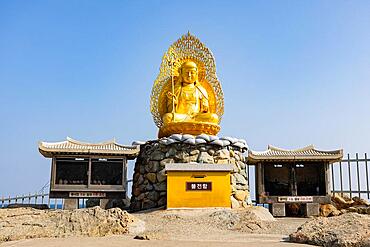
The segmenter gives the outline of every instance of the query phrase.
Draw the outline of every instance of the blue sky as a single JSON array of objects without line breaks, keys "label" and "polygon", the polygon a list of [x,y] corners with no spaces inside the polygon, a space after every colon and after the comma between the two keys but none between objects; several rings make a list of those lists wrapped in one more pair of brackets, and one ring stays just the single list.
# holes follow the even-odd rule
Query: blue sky
[{"label": "blue sky", "polygon": [[370,1],[129,1],[10,1],[0,0],[0,113],[1,117],[0,128],[0,196],[38,190],[50,177],[50,161],[38,154],[37,141],[60,141],[69,136],[82,141],[97,142],[114,138],[122,144],[129,144],[135,140],[147,140],[156,138],[157,130],[149,111],[149,99],[153,82],[158,74],[162,56],[170,45],[189,30],[208,46],[215,55],[218,75],[225,93],[225,113],[221,124],[222,130],[219,135],[245,138],[253,150],[263,150],[269,144],[285,148],[297,148],[314,143],[319,149],[332,149],[341,148],[350,153],[370,152]]}]

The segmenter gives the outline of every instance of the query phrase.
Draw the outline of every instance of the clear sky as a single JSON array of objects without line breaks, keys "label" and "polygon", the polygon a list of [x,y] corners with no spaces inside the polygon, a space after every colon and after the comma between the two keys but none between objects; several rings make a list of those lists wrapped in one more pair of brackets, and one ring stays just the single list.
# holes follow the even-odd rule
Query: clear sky
[{"label": "clear sky", "polygon": [[284,148],[298,148],[314,143],[318,149],[332,149],[343,148],[346,153],[370,152],[370,1],[154,1],[92,1],[10,1],[0,0],[0,156],[0,196],[4,195],[36,191],[50,178],[50,161],[39,154],[37,146],[38,141],[62,141],[68,136],[81,141],[97,142],[115,138],[119,143],[128,144],[135,140],[147,140],[156,138],[157,129],[150,115],[149,102],[153,82],[158,74],[162,56],[170,45],[189,30],[211,49],[216,59],[218,76],[223,88],[225,97],[225,113],[221,124],[222,130],[219,135],[245,138],[252,150],[263,150],[270,144]]}]

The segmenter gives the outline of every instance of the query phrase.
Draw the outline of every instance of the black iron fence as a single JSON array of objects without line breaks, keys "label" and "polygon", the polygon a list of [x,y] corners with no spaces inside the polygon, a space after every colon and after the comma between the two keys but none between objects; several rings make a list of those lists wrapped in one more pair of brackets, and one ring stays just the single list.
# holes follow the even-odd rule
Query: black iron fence
[{"label": "black iron fence", "polygon": [[331,164],[331,173],[332,193],[347,193],[350,197],[357,196],[364,199],[370,199],[369,170],[370,161],[366,152],[361,158],[357,152],[354,157],[351,157],[350,154],[339,162]]}]

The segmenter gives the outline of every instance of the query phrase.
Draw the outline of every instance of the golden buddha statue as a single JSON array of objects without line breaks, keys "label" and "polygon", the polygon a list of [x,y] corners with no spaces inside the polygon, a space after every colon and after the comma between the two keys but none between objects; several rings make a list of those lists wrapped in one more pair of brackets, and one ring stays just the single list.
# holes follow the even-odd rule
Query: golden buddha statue
[{"label": "golden buddha statue", "polygon": [[209,112],[209,105],[208,94],[204,87],[198,82],[198,69],[196,63],[188,61],[183,63],[179,69],[179,80],[174,87],[174,94],[170,91],[167,92],[167,111],[162,118],[164,125],[166,125],[172,122],[201,122],[217,124],[219,119],[217,115]]},{"label": "golden buddha statue", "polygon": [[159,128],[159,132],[158,136],[162,137],[177,133],[198,135],[203,133],[214,135],[218,133],[220,129],[219,123],[223,113],[223,93],[215,72],[215,62],[212,53],[194,36],[189,33],[183,36],[171,46],[163,58],[159,75],[154,84],[151,97],[151,111],[155,122]]}]

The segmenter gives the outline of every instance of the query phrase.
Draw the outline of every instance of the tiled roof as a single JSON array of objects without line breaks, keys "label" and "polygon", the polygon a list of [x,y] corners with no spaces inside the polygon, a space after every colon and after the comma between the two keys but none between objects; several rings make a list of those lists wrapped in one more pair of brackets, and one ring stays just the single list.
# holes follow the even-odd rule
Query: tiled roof
[{"label": "tiled roof", "polygon": [[248,160],[253,162],[259,160],[323,160],[334,161],[340,160],[343,156],[343,150],[324,151],[315,149],[313,145],[308,146],[304,148],[293,150],[287,150],[279,148],[269,145],[267,151],[255,151],[249,150],[248,156]]},{"label": "tiled roof", "polygon": [[55,154],[87,154],[110,155],[118,155],[137,156],[139,152],[139,146],[127,146],[116,143],[115,140],[108,141],[100,143],[88,143],[75,140],[71,138],[67,137],[67,141],[57,142],[39,142],[39,150],[42,155],[46,157],[51,157]]}]

